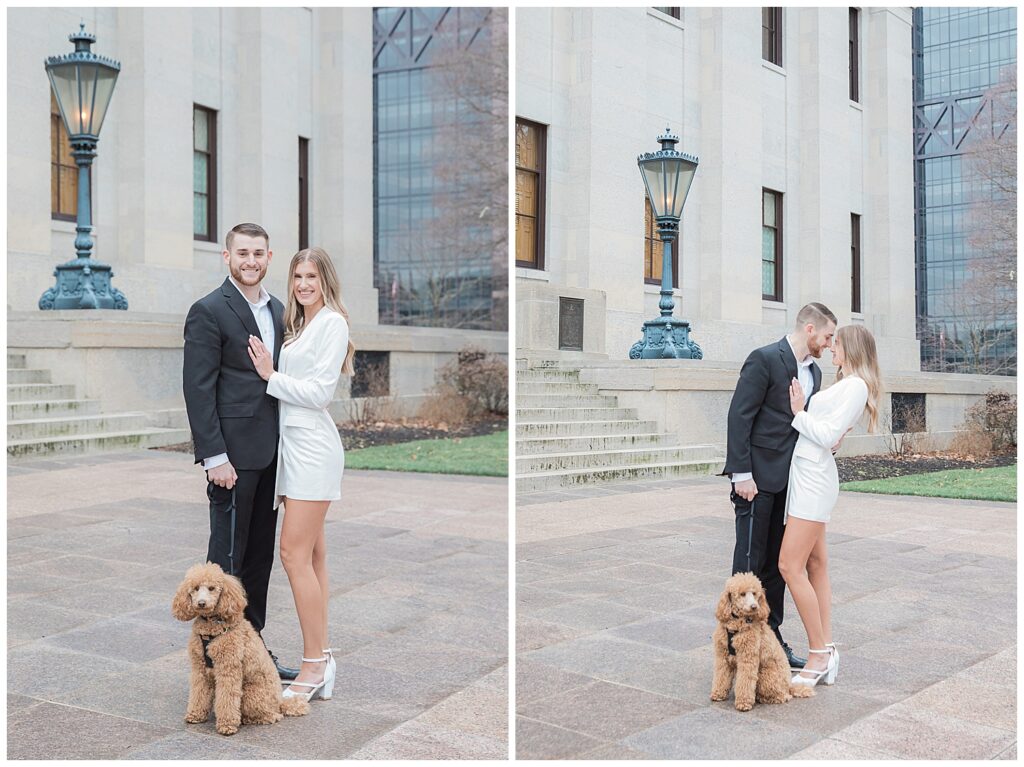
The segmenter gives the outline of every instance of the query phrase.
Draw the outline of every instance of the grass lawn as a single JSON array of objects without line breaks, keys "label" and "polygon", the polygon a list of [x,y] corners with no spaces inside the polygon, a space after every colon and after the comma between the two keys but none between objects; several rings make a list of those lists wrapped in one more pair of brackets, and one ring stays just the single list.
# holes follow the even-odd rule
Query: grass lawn
[{"label": "grass lawn", "polygon": [[489,476],[508,476],[508,430],[481,436],[458,438],[420,440],[398,444],[378,446],[349,451],[345,455],[345,467],[352,469],[384,470]]},{"label": "grass lawn", "polygon": [[851,491],[898,495],[911,495],[963,499],[1016,502],[1016,465],[1002,467],[979,469],[960,469],[910,475],[888,479],[850,482],[841,484],[842,489]]}]

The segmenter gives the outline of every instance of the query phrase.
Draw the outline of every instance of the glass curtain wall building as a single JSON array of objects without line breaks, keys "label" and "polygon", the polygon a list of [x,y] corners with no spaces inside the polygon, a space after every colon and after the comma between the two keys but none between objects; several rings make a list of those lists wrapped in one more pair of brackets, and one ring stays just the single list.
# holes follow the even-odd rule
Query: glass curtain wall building
[{"label": "glass curtain wall building", "polygon": [[[473,67],[488,59],[488,47],[492,45],[491,8],[375,8],[373,13],[374,183],[374,265],[381,324],[494,329],[493,296],[497,280],[508,280],[494,269],[496,211],[489,210],[485,175],[464,149],[469,138],[489,132],[494,115],[475,101]],[[507,189],[506,141],[493,149],[501,159]],[[507,231],[507,204],[497,225]]]},{"label": "glass curtain wall building", "polygon": [[[918,337],[921,341],[922,369],[929,371],[1016,374],[1016,369],[1015,228],[1015,149],[1010,151],[1008,142],[1016,142],[1016,8],[916,8],[914,12],[915,220]],[[1012,197],[1005,191],[1012,184]]]}]

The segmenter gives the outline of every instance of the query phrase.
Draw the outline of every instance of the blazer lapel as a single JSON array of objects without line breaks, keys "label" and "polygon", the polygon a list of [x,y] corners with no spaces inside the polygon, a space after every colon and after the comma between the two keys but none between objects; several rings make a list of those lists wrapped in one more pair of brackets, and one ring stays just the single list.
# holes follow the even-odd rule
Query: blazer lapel
[{"label": "blazer lapel", "polygon": [[222,286],[222,292],[230,308],[240,320],[248,332],[253,335],[262,339],[262,336],[260,332],[254,316],[246,300],[230,281],[226,279]]},{"label": "blazer lapel", "polygon": [[[811,370],[813,379],[813,383],[811,397],[812,397],[820,390],[822,375],[820,368],[816,363],[811,363]],[[808,403],[810,398],[808,397]]]},{"label": "blazer lapel", "polygon": [[790,381],[794,378],[799,378],[798,373],[797,361],[790,345],[786,337],[783,337],[779,344],[779,350]]},{"label": "blazer lapel", "polygon": [[283,317],[284,307],[280,301],[271,296],[270,305],[275,332],[275,341],[273,353],[273,357],[275,368],[278,364],[280,352],[283,345],[284,329]]}]

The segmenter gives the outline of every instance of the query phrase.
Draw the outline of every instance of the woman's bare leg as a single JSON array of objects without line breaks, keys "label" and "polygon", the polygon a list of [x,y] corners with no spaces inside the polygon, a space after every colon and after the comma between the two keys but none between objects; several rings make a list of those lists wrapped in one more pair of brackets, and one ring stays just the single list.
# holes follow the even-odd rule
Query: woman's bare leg
[{"label": "woman's bare leg", "polygon": [[823,641],[827,643],[832,643],[831,610],[831,604],[832,600],[825,535],[825,526],[822,524],[820,533],[812,548],[807,563],[807,572],[808,578],[817,598]]},{"label": "woman's bare leg", "polygon": [[321,591],[323,618],[323,635],[325,643],[322,647],[327,648],[329,639],[328,622],[328,606],[330,594],[328,579],[328,571],[326,561],[326,547],[324,530],[322,526],[312,551],[312,566]]},{"label": "woman's bare leg", "polygon": [[[808,636],[809,649],[826,649],[817,595],[808,578],[807,565],[812,549],[824,531],[824,523],[809,521],[790,516],[787,522],[779,557],[779,569],[790,590]],[[826,669],[829,658],[827,654],[809,653],[806,669],[810,671]]]},{"label": "woman's bare leg", "polygon": [[[320,585],[313,567],[313,552],[318,537],[322,535],[324,522],[329,501],[304,501],[286,498],[280,545],[281,560],[290,582],[303,637],[303,657],[320,658],[326,645],[324,606]],[[303,662],[296,682],[319,682],[323,677],[326,664]],[[298,692],[308,692],[310,688],[300,686],[291,688]]]}]

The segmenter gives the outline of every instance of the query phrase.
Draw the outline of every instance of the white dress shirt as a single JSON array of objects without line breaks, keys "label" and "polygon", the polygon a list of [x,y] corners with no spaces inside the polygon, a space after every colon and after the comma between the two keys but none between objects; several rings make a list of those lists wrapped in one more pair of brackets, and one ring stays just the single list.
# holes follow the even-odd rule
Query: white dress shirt
[{"label": "white dress shirt", "polygon": [[[263,342],[273,354],[275,339],[275,333],[272,313],[269,305],[270,295],[261,284],[258,301],[254,303],[249,301],[234,278],[230,274],[228,278],[249,306],[259,329]],[[229,459],[226,452],[203,460],[203,470],[208,470],[227,463]]]},{"label": "white dress shirt", "polygon": [[[803,360],[797,360],[798,370],[798,380],[804,393],[805,402],[809,399],[813,390],[813,375],[811,371],[811,366],[813,363],[813,357],[809,352]],[[752,472],[736,472],[731,475],[731,482],[736,483],[743,482],[752,479]],[[796,350],[790,337],[787,333],[786,339],[790,346],[796,359]]]}]

